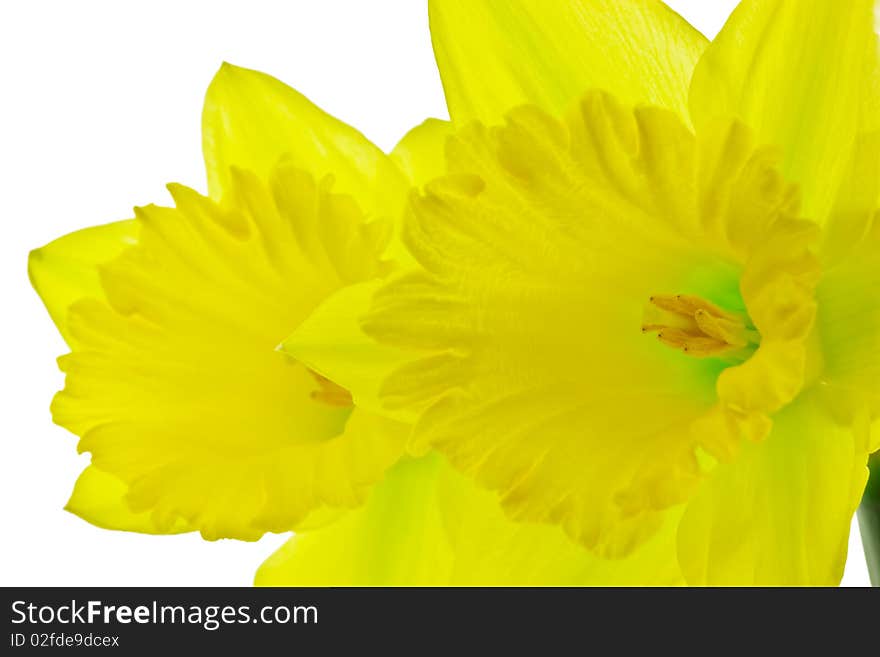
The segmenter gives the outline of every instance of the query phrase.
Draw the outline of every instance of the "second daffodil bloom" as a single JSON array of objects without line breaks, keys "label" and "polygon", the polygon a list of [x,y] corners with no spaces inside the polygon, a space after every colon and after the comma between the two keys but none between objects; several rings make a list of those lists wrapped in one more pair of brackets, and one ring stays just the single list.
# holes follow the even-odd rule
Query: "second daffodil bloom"
[{"label": "second daffodil bloom", "polygon": [[[663,4],[649,0],[465,1],[437,0],[430,5],[433,38],[455,131],[446,146],[446,174],[426,184],[410,203],[402,237],[420,265],[379,290],[361,325],[368,336],[414,360],[396,368],[380,390],[387,407],[416,417],[414,449],[438,449],[459,470],[498,495],[510,519],[556,525],[593,553],[609,559],[638,556],[658,535],[671,534],[683,576],[691,584],[837,584],[843,572],[850,523],[865,485],[867,456],[879,442],[871,427],[880,413],[880,228],[875,219],[880,184],[880,83],[872,0],[745,0],[711,44]],[[287,346],[305,358],[318,347],[293,336]]]},{"label": "second daffodil bloom", "polygon": [[68,507],[92,522],[111,528],[158,532],[197,530],[206,538],[256,539],[266,532],[286,532],[319,511],[359,506],[369,489],[404,452],[405,426],[355,406],[350,393],[277,349],[280,344],[325,297],[343,286],[381,276],[390,266],[384,254],[409,183],[396,164],[358,133],[320,111],[295,91],[263,74],[224,64],[208,90],[203,118],[209,197],[179,185],[168,186],[176,207],[149,206],[136,209],[136,219],[69,235],[31,254],[30,276],[73,351],[59,360],[67,383],[51,405],[55,421],[81,437],[79,449],[92,453],[92,466],[81,476]]}]

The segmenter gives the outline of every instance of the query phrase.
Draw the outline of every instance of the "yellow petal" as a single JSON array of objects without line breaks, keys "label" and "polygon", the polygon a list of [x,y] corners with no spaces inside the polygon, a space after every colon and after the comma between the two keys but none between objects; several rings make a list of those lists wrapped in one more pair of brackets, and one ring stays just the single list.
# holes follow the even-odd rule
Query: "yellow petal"
[{"label": "yellow petal", "polygon": [[838,585],[843,572],[850,524],[866,480],[867,453],[856,449],[851,429],[835,423],[816,395],[805,395],[775,416],[772,434],[762,443],[745,445],[737,462],[719,465],[687,507],[679,532],[679,560],[689,585]]},{"label": "yellow petal", "polygon": [[68,345],[74,346],[67,322],[67,312],[75,301],[85,298],[104,299],[104,293],[99,281],[98,266],[115,258],[127,247],[135,243],[137,238],[137,225],[135,221],[127,220],[81,230],[55,240],[47,245],[30,253],[28,263],[28,273],[32,284],[42,300],[56,326]]},{"label": "yellow petal", "polygon": [[875,213],[880,203],[880,130],[859,134],[844,180],[839,190],[832,213],[824,230],[822,249],[822,257],[827,267],[832,268],[849,257],[854,249],[858,248],[872,228]]},{"label": "yellow petal", "polygon": [[564,110],[591,87],[611,92],[628,104],[653,103],[687,116],[687,94],[693,68],[707,43],[704,37],[659,0],[523,0],[515,2],[494,2],[490,0],[430,0],[429,5],[432,39],[450,114],[456,124],[477,120],[490,124],[498,123],[511,108],[528,103],[554,113]]},{"label": "yellow petal", "polygon": [[268,531],[286,531],[322,506],[349,508],[363,501],[368,486],[399,458],[407,434],[393,423],[353,409],[347,391],[320,378],[275,348],[322,300],[341,287],[378,276],[384,268],[378,259],[387,238],[387,226],[377,222],[368,223],[351,197],[332,193],[305,173],[284,165],[275,171],[268,185],[252,174],[234,170],[230,192],[222,206],[181,186],[170,186],[176,208],[147,207],[136,210],[140,228],[139,243],[102,269],[101,279],[108,300],[83,299],[70,308],[70,326],[77,348],[59,361],[67,376],[65,389],[53,400],[54,420],[82,437],[79,449],[92,452],[94,465],[127,483],[132,511],[150,511],[156,523],[168,528],[183,518],[208,538],[229,537],[253,539]]},{"label": "yellow petal", "polygon": [[873,25],[873,0],[854,0],[844,3],[831,0],[743,0],[703,56],[694,73],[690,102],[692,118],[697,127],[720,117],[736,117],[746,122],[757,134],[760,142],[780,146],[783,151],[782,173],[802,187],[805,217],[821,222],[826,220],[845,174],[859,126],[860,103],[870,88],[877,54]]},{"label": "yellow petal", "polygon": [[[653,107],[630,110],[603,93],[590,93],[562,123],[533,107],[511,112],[506,126],[490,129],[477,125],[463,130],[448,145],[450,175],[431,183],[412,203],[405,229],[405,240],[424,270],[400,275],[375,295],[372,314],[363,323],[368,335],[399,348],[419,350],[422,357],[391,375],[381,390],[387,407],[425,411],[415,429],[416,449],[431,445],[486,487],[500,492],[503,506],[516,519],[560,524],[576,539],[603,554],[624,555],[649,538],[663,522],[665,510],[687,499],[703,475],[693,451],[698,445],[721,453],[720,443],[735,445],[745,436],[758,440],[770,425],[766,414],[799,390],[804,379],[773,378],[750,399],[741,397],[745,388],[788,364],[789,351],[768,350],[734,380],[715,387],[717,376],[731,364],[715,358],[695,359],[667,348],[641,331],[644,307],[656,293],[676,292],[713,300],[739,313],[754,307],[761,332],[778,341],[792,341],[802,357],[812,320],[811,288],[816,278],[804,236],[789,240],[805,223],[786,219],[797,198],[772,167],[773,160],[741,127],[728,125],[695,137],[671,112]],[[715,417],[714,431],[697,431],[697,419]],[[785,299],[799,299],[805,294],[805,308],[787,309]],[[718,404],[731,405],[730,413],[719,418]]]},{"label": "yellow petal", "polygon": [[148,511],[136,513],[131,510],[126,499],[128,488],[120,479],[100,470],[93,466],[89,466],[80,474],[70,498],[65,508],[90,523],[105,529],[127,531],[151,534],[169,534],[186,532],[192,530],[183,520],[179,519],[169,527],[155,522],[153,515]]},{"label": "yellow petal", "polygon": [[[880,222],[875,218],[862,238],[854,241],[845,258],[829,268],[816,290],[819,310],[817,318],[818,332],[824,358],[821,382],[829,392],[838,411],[845,416],[856,418],[865,411],[870,415],[866,420],[880,418],[880,257]],[[876,433],[874,440],[880,440]]]},{"label": "yellow petal", "polygon": [[450,555],[444,540],[443,527],[435,497],[433,464],[425,459],[399,463],[371,492],[367,504],[361,509],[349,513],[324,529],[303,533],[294,537],[264,563],[256,574],[255,583],[260,586],[319,586],[436,585],[445,582],[450,566]]},{"label": "yellow petal", "polygon": [[384,216],[396,218],[405,199],[406,181],[388,157],[356,130],[327,114],[293,89],[268,75],[225,63],[217,73],[206,94],[203,116],[203,145],[210,197],[218,200],[231,186],[231,167],[251,170],[264,180],[283,157],[318,180],[329,174],[334,175],[336,192],[353,195],[368,217]]},{"label": "yellow petal", "polygon": [[827,266],[833,266],[849,256],[852,249],[857,248],[871,228],[876,210],[880,204],[880,42],[876,38],[875,54],[868,62],[874,64],[863,91],[859,117],[859,130],[842,183],[838,189],[831,215],[825,228],[821,255]]},{"label": "yellow petal", "polygon": [[441,176],[446,171],[445,152],[446,141],[453,132],[452,123],[436,119],[429,119],[408,132],[395,147],[390,157],[407,177],[412,186],[419,187],[434,178]]},{"label": "yellow petal", "polygon": [[420,459],[400,463],[375,487],[367,504],[329,527],[295,536],[260,567],[255,584],[264,586],[479,585],[672,585],[682,581],[675,558],[674,523],[670,523],[648,544],[634,556],[621,560],[602,560],[571,542],[558,528],[509,522],[491,493],[477,489],[471,481],[453,470],[434,454]]}]

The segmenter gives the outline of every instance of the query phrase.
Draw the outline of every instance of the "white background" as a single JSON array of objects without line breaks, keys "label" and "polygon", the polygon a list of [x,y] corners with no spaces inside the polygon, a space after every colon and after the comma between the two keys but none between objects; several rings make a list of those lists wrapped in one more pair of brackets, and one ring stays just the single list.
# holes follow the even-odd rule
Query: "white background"
[{"label": "white background", "polygon": [[[176,1],[124,2],[5,0],[0,5],[0,257],[2,296],[0,383],[2,442],[0,446],[0,585],[247,585],[259,563],[287,538],[271,535],[254,544],[225,541],[207,544],[194,535],[157,537],[98,530],[61,509],[88,456],[76,456],[74,437],[51,423],[48,407],[52,395],[63,383],[53,359],[66,349],[26,278],[27,251],[75,229],[131,216],[131,206],[169,201],[163,184],[174,181],[205,189],[200,149],[200,109],[205,88],[222,60],[267,72],[296,87],[329,112],[354,125],[386,151],[409,128],[429,116],[446,118],[440,83],[431,52],[425,4],[422,0]],[[735,1],[678,0],[669,3],[710,37],[717,33]],[[869,579],[856,530],[852,534],[845,584],[865,585]]]}]

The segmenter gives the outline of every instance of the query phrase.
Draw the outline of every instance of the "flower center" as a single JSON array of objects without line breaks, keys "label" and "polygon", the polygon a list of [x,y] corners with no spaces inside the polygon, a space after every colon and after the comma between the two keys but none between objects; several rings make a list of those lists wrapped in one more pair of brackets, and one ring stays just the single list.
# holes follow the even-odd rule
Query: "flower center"
[{"label": "flower center", "polygon": [[353,400],[350,392],[327,378],[312,370],[308,370],[318,383],[319,388],[311,392],[311,398],[316,401],[333,407],[344,408],[349,408],[353,406]]},{"label": "flower center", "polygon": [[760,335],[751,322],[747,315],[725,310],[697,296],[677,294],[673,295],[657,295],[650,297],[644,316],[642,332],[655,332],[661,343],[695,357],[722,357],[745,361],[760,344]]}]

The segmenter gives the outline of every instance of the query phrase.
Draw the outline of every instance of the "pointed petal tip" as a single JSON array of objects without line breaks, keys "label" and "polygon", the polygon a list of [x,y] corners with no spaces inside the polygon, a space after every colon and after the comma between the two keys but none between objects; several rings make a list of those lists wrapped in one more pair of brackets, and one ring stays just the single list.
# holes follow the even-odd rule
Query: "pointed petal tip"
[{"label": "pointed petal tip", "polygon": [[231,76],[250,70],[231,63],[223,59],[213,79],[216,80],[222,76]]},{"label": "pointed petal tip", "polygon": [[28,254],[27,263],[27,271],[29,280],[32,286],[36,286],[35,277],[35,269],[46,258],[42,247],[32,249]]}]

